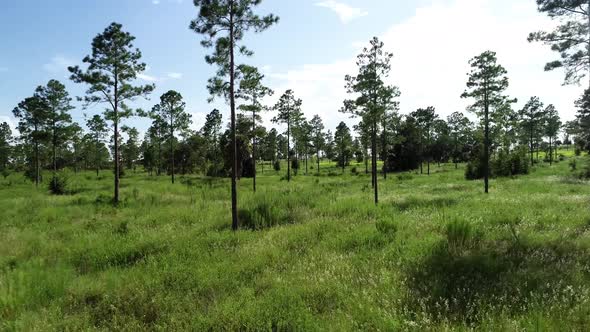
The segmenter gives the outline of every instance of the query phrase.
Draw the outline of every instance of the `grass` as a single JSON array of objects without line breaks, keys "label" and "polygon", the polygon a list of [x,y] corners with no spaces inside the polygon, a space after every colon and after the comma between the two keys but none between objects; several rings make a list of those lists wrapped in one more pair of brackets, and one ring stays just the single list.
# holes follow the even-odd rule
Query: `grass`
[{"label": "grass", "polygon": [[353,175],[324,164],[322,176],[299,175],[289,184],[268,168],[258,178],[259,193],[251,192],[251,179],[240,180],[240,209],[247,228],[235,233],[230,230],[229,181],[186,176],[173,186],[167,177],[156,178],[128,171],[120,189],[124,202],[116,209],[109,205],[111,190],[111,173],[105,170],[98,179],[92,173],[70,174],[68,184],[71,195],[51,196],[44,187],[37,190],[17,174],[0,183],[0,330],[274,330],[278,331],[351,330],[590,330],[590,186],[585,182],[569,179],[568,159],[551,166],[539,164],[529,176],[492,180],[490,195],[483,195],[483,183],[463,180],[463,167],[455,170],[454,165],[432,166],[432,175],[409,174],[391,175],[380,183],[381,204],[375,208],[368,174]]}]

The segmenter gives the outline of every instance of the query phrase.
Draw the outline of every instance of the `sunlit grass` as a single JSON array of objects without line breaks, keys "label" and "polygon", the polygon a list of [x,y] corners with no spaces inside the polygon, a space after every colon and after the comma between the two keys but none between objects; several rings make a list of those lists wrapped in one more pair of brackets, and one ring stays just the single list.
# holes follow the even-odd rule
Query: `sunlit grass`
[{"label": "sunlit grass", "polygon": [[482,330],[590,330],[590,188],[587,183],[569,179],[570,171],[567,159],[552,166],[541,163],[528,176],[492,180],[489,195],[483,194],[483,183],[464,181],[462,167],[432,165],[432,176],[414,173],[390,174],[386,181],[380,176],[381,205],[373,206],[369,175],[364,174],[364,165],[356,165],[359,175],[352,175],[349,167],[342,176],[333,163],[322,163],[322,176],[315,176],[315,164],[310,160],[308,177],[302,169],[290,184],[280,180],[287,167],[277,173],[268,165],[258,171],[258,193],[252,193],[250,178],[240,180],[240,209],[253,221],[249,228],[233,233],[230,226],[229,182],[225,179],[208,179],[195,176],[182,177],[173,186],[165,176],[158,178],[128,171],[121,184],[122,205],[116,209],[109,204],[112,172],[104,171],[97,179],[94,173],[69,174],[73,195],[50,196],[44,186],[37,189],[18,174],[0,181],[0,330],[390,330],[459,329],[478,328]]}]

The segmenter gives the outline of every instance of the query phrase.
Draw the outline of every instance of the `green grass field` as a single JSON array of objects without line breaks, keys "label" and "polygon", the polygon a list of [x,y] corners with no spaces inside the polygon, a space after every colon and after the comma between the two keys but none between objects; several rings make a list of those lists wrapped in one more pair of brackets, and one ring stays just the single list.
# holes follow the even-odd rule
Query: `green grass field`
[{"label": "green grass field", "polygon": [[186,177],[173,186],[167,177],[153,177],[129,171],[122,180],[123,202],[119,208],[110,207],[112,172],[105,170],[98,179],[92,172],[70,175],[69,185],[73,195],[50,196],[44,186],[36,190],[18,174],[0,182],[0,330],[180,330],[303,331],[326,330],[469,330],[590,330],[590,185],[571,178],[567,159],[551,167],[541,163],[529,176],[491,181],[491,194],[483,195],[483,183],[464,181],[462,166],[456,171],[453,165],[433,166],[432,176],[410,173],[389,175],[387,180],[380,179],[381,204],[374,207],[369,174],[352,175],[349,167],[342,177],[339,170],[324,164],[323,176],[296,176],[291,184],[281,180],[284,172],[265,171],[258,179],[259,193],[252,194],[250,178],[241,180],[239,196],[242,217],[251,220],[252,230],[231,231],[229,180]]}]

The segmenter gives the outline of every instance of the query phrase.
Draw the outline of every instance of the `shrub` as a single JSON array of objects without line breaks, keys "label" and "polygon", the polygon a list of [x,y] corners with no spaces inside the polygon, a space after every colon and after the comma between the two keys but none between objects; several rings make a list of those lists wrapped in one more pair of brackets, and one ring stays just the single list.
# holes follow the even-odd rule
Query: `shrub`
[{"label": "shrub", "polygon": [[574,158],[570,160],[569,165],[571,169],[571,171],[576,171],[577,167],[577,160]]},{"label": "shrub", "polygon": [[476,233],[473,229],[471,224],[465,221],[461,220],[455,220],[455,221],[448,223],[446,227],[446,233],[447,247],[450,253],[457,254],[467,249],[473,248],[474,245],[476,245],[479,239],[480,235]]},{"label": "shrub", "polygon": [[300,165],[299,160],[296,158],[291,161],[291,168],[292,168],[295,175],[297,175],[298,169],[299,171]]},{"label": "shrub", "polygon": [[224,169],[224,165],[221,163],[212,163],[207,169],[206,175],[210,177],[223,177],[227,175],[227,174]]},{"label": "shrub", "polygon": [[52,178],[48,186],[48,188],[51,194],[56,195],[65,195],[67,192],[67,178],[62,174],[55,174]]},{"label": "shrub", "polygon": [[382,234],[386,235],[391,236],[396,234],[398,230],[398,224],[390,220],[380,220],[376,223],[376,227],[378,231]]},{"label": "shrub", "polygon": [[397,175],[397,179],[400,181],[409,180],[411,180],[415,177],[412,174],[408,173],[402,173]]},{"label": "shrub", "polygon": [[281,170],[281,165],[279,160],[276,160],[273,164],[273,166],[274,170],[278,172],[279,171]]},{"label": "shrub", "polygon": [[6,168],[3,168],[0,172],[0,173],[3,177],[5,179],[10,175],[10,171]]},{"label": "shrub", "polygon": [[474,160],[467,163],[465,173],[465,178],[468,180],[475,180],[480,179],[484,177],[484,170],[481,164],[478,160]]},{"label": "shrub", "polygon": [[[526,147],[521,147],[512,151],[500,150],[494,158],[490,160],[490,176],[495,177],[507,177],[524,174],[528,174],[530,170],[527,155]],[[472,160],[467,165],[465,173],[465,178],[468,180],[475,180],[484,178],[485,173],[484,162],[481,160]]]},{"label": "shrub", "polygon": [[581,156],[581,154],[582,152],[580,147],[576,147],[575,150],[575,156]]},{"label": "shrub", "polygon": [[358,173],[357,167],[353,167],[351,170],[351,174],[355,175],[359,174]]}]

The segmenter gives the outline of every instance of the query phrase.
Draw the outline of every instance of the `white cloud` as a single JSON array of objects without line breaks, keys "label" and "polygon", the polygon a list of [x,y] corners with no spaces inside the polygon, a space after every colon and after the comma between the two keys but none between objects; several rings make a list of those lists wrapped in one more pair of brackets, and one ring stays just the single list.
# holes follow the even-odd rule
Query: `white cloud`
[{"label": "white cloud", "polygon": [[[498,52],[499,62],[507,68],[510,81],[509,95],[519,99],[519,103],[514,107],[519,108],[532,96],[537,95],[547,104],[555,104],[564,119],[572,119],[575,115],[574,102],[582,92],[583,88],[574,86],[562,86],[564,74],[560,71],[544,72],[544,64],[557,56],[547,46],[527,43],[527,33],[541,29],[550,29],[554,23],[536,11],[535,3],[528,0],[455,0],[451,1],[433,0],[432,4],[418,9],[413,17],[392,26],[378,37],[383,40],[388,51],[394,53],[390,83],[399,86],[401,93],[401,113],[406,114],[420,107],[435,106],[439,114],[444,117],[455,111],[464,111],[471,101],[459,98],[465,88],[469,59],[488,49]],[[282,73],[273,73],[268,75],[276,92],[273,101],[287,88],[293,89],[298,97],[303,98],[303,109],[308,118],[319,113],[332,131],[339,122],[348,116],[339,113],[343,99],[347,98],[344,87],[344,75],[357,73],[354,57],[323,64],[307,64]],[[354,48],[358,47],[360,43],[353,43]]]},{"label": "white cloud", "polygon": [[70,58],[60,55],[56,55],[47,63],[43,65],[43,69],[48,72],[52,74],[65,73],[68,67],[76,64],[76,61]]},{"label": "white cloud", "polygon": [[354,20],[364,16],[368,16],[368,12],[363,10],[360,8],[356,8],[344,3],[338,2],[334,0],[324,0],[326,1],[316,2],[315,6],[327,8],[331,10],[337,14],[342,22],[346,24]]},{"label": "white cloud", "polygon": [[142,80],[150,82],[154,82],[158,81],[158,79],[157,77],[142,73],[143,74],[137,74],[137,77]]},{"label": "white cloud", "polygon": [[181,79],[183,78],[183,74],[182,73],[174,72],[169,72],[167,75],[168,78],[173,79]]},{"label": "white cloud", "polygon": [[151,2],[155,5],[156,5],[160,4],[160,0],[154,0]]}]

